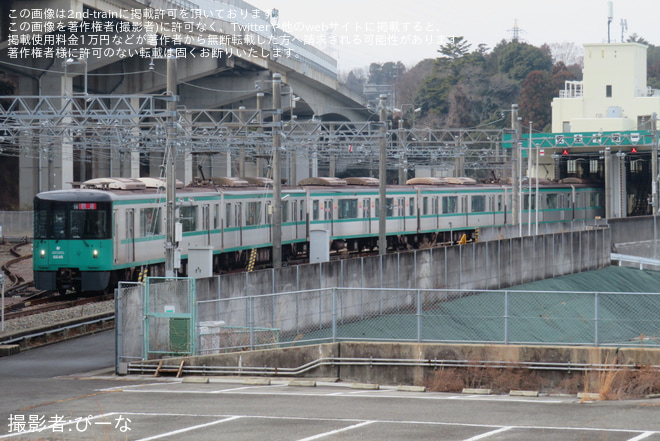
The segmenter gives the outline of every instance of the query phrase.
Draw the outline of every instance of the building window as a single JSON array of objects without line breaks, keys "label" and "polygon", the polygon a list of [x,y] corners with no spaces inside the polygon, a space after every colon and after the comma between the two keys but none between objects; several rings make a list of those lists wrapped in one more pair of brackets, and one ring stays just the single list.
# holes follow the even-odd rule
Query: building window
[{"label": "building window", "polygon": [[606,97],[612,97],[612,85],[606,85]]}]

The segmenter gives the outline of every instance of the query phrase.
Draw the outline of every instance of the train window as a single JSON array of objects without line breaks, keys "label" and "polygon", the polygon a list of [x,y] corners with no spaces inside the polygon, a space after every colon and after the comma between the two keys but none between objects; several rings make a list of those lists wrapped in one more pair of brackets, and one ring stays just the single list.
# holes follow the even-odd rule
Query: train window
[{"label": "train window", "polygon": [[366,219],[370,219],[371,217],[371,203],[369,198],[365,198],[364,200],[363,198],[362,209],[362,218]]},{"label": "train window", "polygon": [[599,197],[599,193],[595,192],[591,192],[593,193],[590,193],[590,207],[592,208],[599,207],[600,205]]},{"label": "train window", "polygon": [[[267,201],[264,205],[264,213],[265,223],[269,225],[272,224],[273,214],[272,202],[271,201]],[[281,216],[283,217],[283,215],[281,212]]]},{"label": "train window", "polygon": [[238,227],[242,226],[242,205],[241,203],[237,203],[234,208],[234,226]]},{"label": "train window", "polygon": [[497,200],[497,212],[502,212],[503,210],[503,197],[502,195],[498,195]]},{"label": "train window", "polygon": [[219,228],[220,216],[220,206],[217,204],[214,205],[213,218],[213,229],[217,230]]},{"label": "train window", "polygon": [[312,205],[313,216],[312,220],[319,220],[319,201],[317,200],[313,200]]},{"label": "train window", "polygon": [[415,199],[414,197],[410,197],[409,200],[409,216],[414,216],[415,214]]},{"label": "train window", "polygon": [[358,217],[358,199],[343,199],[339,201],[339,207],[338,219],[353,219]]},{"label": "train window", "polygon": [[261,223],[261,202],[248,202],[246,210],[246,226],[257,225]]},{"label": "train window", "polygon": [[386,198],[386,217],[390,217],[394,216],[394,199],[392,198]]},{"label": "train window", "polygon": [[159,208],[144,208],[140,210],[140,220],[141,230],[142,236],[150,236],[157,235],[161,234],[161,225],[160,212]]},{"label": "train window", "polygon": [[[527,195],[523,195],[523,209],[525,210],[529,210],[530,208],[530,198],[529,194],[525,194]],[[535,200],[536,202],[536,195],[532,194],[531,197],[531,209],[534,210],[536,205]]]},{"label": "train window", "polygon": [[232,225],[231,221],[232,217],[231,203],[227,203],[225,207],[226,208],[225,219],[225,227],[230,228]]},{"label": "train window", "polygon": [[428,213],[428,197],[423,197],[422,202],[422,213],[423,215],[427,215]]},{"label": "train window", "polygon": [[288,222],[289,218],[289,201],[287,200],[283,200],[285,201],[282,201],[281,211],[282,223]]},{"label": "train window", "polygon": [[473,195],[471,198],[471,212],[476,213],[483,212],[487,211],[486,210],[485,196],[477,195]]},{"label": "train window", "polygon": [[439,213],[439,197],[434,197],[433,199],[433,203],[432,207],[433,209],[433,213],[431,214],[438,215]]},{"label": "train window", "polygon": [[35,235],[34,239],[47,239],[48,224],[47,219],[47,210],[43,209],[34,210],[34,235]]},{"label": "train window", "polygon": [[182,226],[182,231],[185,232],[192,231],[196,231],[197,221],[197,206],[181,206],[179,215]]},{"label": "train window", "polygon": [[442,212],[443,214],[447,214],[456,213],[457,211],[457,197],[455,196],[446,196],[442,198]]},{"label": "train window", "polygon": [[547,194],[546,197],[546,208],[549,209],[556,209],[557,207],[557,194]]},{"label": "train window", "polygon": [[299,221],[305,221],[305,205],[303,201],[301,200],[299,203]]},{"label": "train window", "polygon": [[324,218],[325,220],[329,220],[333,218],[333,201],[331,200],[325,200],[324,203]]}]

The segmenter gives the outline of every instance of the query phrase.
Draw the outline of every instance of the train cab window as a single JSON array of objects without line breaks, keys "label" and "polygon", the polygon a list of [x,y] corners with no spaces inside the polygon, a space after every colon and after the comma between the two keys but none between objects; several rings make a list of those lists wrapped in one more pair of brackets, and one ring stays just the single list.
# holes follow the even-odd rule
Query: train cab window
[{"label": "train cab window", "polygon": [[442,198],[442,213],[445,214],[449,214],[456,213],[458,204],[457,201],[457,196],[446,196]]},{"label": "train cab window", "polygon": [[485,196],[477,195],[473,195],[471,198],[471,212],[474,213],[478,213],[485,212],[486,210]]},{"label": "train cab window", "polygon": [[100,239],[107,238],[108,234],[107,230],[108,226],[106,211],[97,209],[97,204],[93,203],[83,204],[75,204],[70,213],[71,231],[71,239]]},{"label": "train cab window", "polygon": [[344,199],[339,201],[339,207],[338,219],[352,219],[357,218],[358,212],[358,199]]},{"label": "train cab window", "polygon": [[414,197],[410,197],[409,200],[409,216],[415,216],[415,199]]},{"label": "train cab window", "polygon": [[246,208],[246,221],[245,225],[248,226],[257,225],[261,223],[261,202],[248,202]]},{"label": "train cab window", "polygon": [[313,200],[312,205],[312,209],[313,215],[312,220],[319,220],[319,200]]},{"label": "train cab window", "polygon": [[140,210],[140,223],[142,236],[152,236],[161,234],[161,229],[160,210],[157,208],[144,208]]},{"label": "train cab window", "polygon": [[67,237],[66,232],[66,217],[64,209],[57,209],[53,211],[53,223],[52,238],[57,239],[64,239]]},{"label": "train cab window", "polygon": [[179,214],[183,232],[196,231],[197,223],[197,206],[181,206]]}]

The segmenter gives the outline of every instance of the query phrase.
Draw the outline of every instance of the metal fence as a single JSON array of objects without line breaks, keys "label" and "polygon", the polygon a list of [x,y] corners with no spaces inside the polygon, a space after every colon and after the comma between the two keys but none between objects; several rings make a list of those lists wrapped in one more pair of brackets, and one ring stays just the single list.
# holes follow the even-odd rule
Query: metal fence
[{"label": "metal fence", "polygon": [[181,355],[191,355],[195,353],[195,283],[193,278],[166,278],[148,277],[145,283],[121,282],[116,291],[115,299],[116,321],[115,331],[116,335],[116,371],[121,372],[129,362]]},{"label": "metal fence", "polygon": [[4,238],[27,237],[33,237],[33,211],[0,211],[0,242]]},{"label": "metal fence", "polygon": [[322,289],[197,302],[197,312],[204,311],[204,317],[215,316],[216,320],[197,323],[198,354],[206,354],[242,350],[343,341],[376,341],[524,344],[660,347],[660,293],[552,292],[500,290],[496,291],[329,288]]}]

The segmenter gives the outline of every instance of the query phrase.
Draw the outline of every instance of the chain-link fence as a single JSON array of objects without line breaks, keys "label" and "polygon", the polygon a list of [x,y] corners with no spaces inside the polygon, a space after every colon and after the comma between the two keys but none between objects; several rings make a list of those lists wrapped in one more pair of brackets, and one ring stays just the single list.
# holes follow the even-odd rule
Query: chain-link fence
[{"label": "chain-link fence", "polygon": [[200,339],[199,354],[350,340],[520,344],[648,346],[660,347],[660,294],[652,293],[543,292],[537,291],[496,291],[330,288],[199,302],[197,310],[214,311],[216,320],[199,323],[196,330]]},{"label": "chain-link fence", "polygon": [[4,239],[23,237],[33,237],[33,211],[0,211],[0,242]]}]

